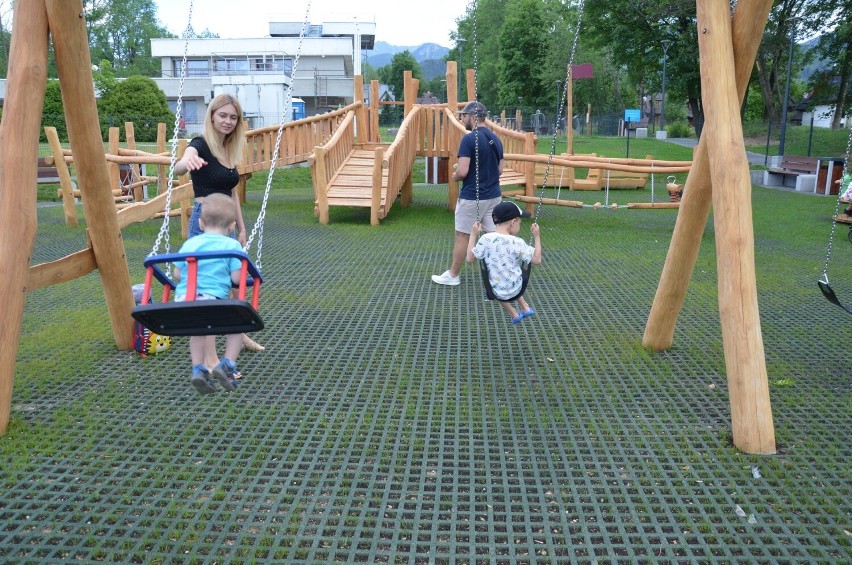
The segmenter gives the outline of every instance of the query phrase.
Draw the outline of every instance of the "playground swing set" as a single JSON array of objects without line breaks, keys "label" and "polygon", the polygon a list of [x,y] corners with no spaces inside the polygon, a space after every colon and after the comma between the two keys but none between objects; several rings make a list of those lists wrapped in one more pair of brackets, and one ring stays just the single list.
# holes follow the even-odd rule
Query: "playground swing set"
[{"label": "playground swing set", "polygon": [[[769,454],[776,450],[765,360],[757,306],[753,229],[749,196],[750,180],[738,112],[772,3],[771,0],[739,0],[732,13],[727,3],[696,0],[701,75],[706,78],[727,76],[733,80],[702,80],[706,127],[689,171],[668,254],[646,326],[643,344],[654,351],[671,348],[678,313],[682,306],[712,201],[715,205],[720,315],[731,406],[733,444],[746,453]],[[35,194],[13,188],[36,184],[36,163],[32,157],[38,142],[41,103],[43,99],[49,33],[53,41],[56,64],[63,90],[69,135],[74,141],[74,157],[78,181],[87,191],[82,201],[89,228],[91,247],[83,252],[88,270],[99,270],[117,348],[132,350],[132,293],[128,266],[124,257],[120,226],[111,190],[97,189],[110,186],[97,120],[87,35],[79,1],[31,0],[16,4],[4,118],[0,126],[0,196],[5,201],[0,222],[22,226],[13,236],[10,229],[0,235],[0,254],[9,270],[0,280],[0,293],[8,299],[0,316],[0,434],[7,432],[16,355],[27,288],[38,278],[30,275],[29,266],[37,228]],[[661,162],[654,162],[654,172],[668,174]],[[262,229],[263,209],[257,220]],[[254,275],[246,263],[247,278]]]}]

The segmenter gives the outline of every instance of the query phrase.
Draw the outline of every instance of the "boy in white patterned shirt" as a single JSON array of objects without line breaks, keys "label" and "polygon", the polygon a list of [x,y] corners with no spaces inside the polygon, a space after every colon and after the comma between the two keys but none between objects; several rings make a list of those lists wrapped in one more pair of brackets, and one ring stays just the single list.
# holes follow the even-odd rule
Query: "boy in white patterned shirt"
[{"label": "boy in white patterned shirt", "polygon": [[[530,217],[530,213],[511,202],[503,201],[492,210],[492,215],[495,225],[495,232],[486,233],[478,239],[483,226],[478,222],[474,224],[468,241],[467,262],[473,262],[479,259],[484,260],[488,269],[489,282],[494,294],[510,317],[513,324],[518,324],[526,317],[532,316],[535,312],[524,299],[521,292],[523,287],[523,273],[522,266],[527,263],[540,264],[542,259],[542,249],[540,237],[540,229],[537,223],[532,224],[531,229],[534,239],[534,246],[530,246],[522,239],[517,236],[521,226],[521,218]],[[513,306],[511,301],[517,301],[518,310]]]}]

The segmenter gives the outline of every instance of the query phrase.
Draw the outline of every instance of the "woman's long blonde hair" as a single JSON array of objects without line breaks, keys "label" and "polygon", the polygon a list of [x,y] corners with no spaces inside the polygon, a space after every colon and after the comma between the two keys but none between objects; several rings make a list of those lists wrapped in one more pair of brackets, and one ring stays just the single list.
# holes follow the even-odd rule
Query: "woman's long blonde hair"
[{"label": "woman's long blonde hair", "polygon": [[[232,167],[236,167],[241,163],[246,140],[245,136],[246,126],[241,106],[237,98],[228,94],[222,94],[215,97],[210,103],[207,110],[202,134],[212,153],[219,161],[226,161]],[[237,111],[238,119],[236,126],[220,143],[218,135],[213,126],[213,114],[227,104],[232,104]]]}]

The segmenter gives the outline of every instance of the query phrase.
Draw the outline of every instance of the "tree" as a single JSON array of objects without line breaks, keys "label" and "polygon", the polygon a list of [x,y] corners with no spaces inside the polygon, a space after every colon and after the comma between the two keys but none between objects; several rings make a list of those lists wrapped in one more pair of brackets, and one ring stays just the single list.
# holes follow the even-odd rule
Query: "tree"
[{"label": "tree", "polygon": [[[537,62],[544,62],[547,50],[545,19],[542,5],[539,0],[515,0],[508,5],[505,20],[499,36],[500,60],[498,67],[499,82],[497,104],[502,107],[510,106],[521,100],[528,106],[541,106],[544,100],[545,94]],[[546,90],[552,97],[552,89]]]},{"label": "tree", "polygon": [[68,141],[67,127],[64,113],[64,109],[59,81],[54,79],[48,79],[46,86],[42,117],[42,126],[40,134],[40,138],[42,142],[47,142],[46,136],[44,132],[44,126],[50,126],[55,127],[60,140],[66,142]]},{"label": "tree", "polygon": [[805,12],[805,20],[823,22],[822,30],[832,30],[821,35],[814,50],[814,55],[825,61],[823,68],[815,74],[811,83],[812,103],[824,103],[833,106],[834,110],[831,127],[838,130],[842,116],[852,114],[852,102],[849,95],[850,74],[852,74],[852,19],[852,2],[848,0],[839,3],[834,0],[818,0],[809,4]]},{"label": "tree", "polygon": [[584,29],[591,44],[607,54],[614,63],[622,66],[625,70],[624,77],[634,89],[633,100],[628,100],[625,104],[638,104],[643,95],[660,91],[663,56],[661,42],[664,38],[672,41],[668,49],[667,62],[667,98],[671,100],[684,99],[691,109],[699,136],[703,118],[700,77],[698,61],[695,5],[694,0],[668,0],[664,2],[636,2],[632,0],[587,0]]},{"label": "tree", "polygon": [[[469,13],[457,20],[458,29],[452,36],[457,45],[448,55],[448,59],[455,60],[460,63],[459,72],[463,74],[465,69],[472,68],[476,69],[477,89],[476,98],[489,108],[496,109],[498,96],[500,53],[499,37],[503,24],[508,3],[502,0],[479,0],[475,3],[477,10],[475,14]],[[462,91],[458,94],[461,101],[473,97]],[[461,57],[460,61],[458,46],[460,40],[463,40]],[[465,84],[464,74],[461,81]]]},{"label": "tree", "polygon": [[157,20],[157,7],[153,0],[86,0],[87,16],[89,24],[90,49],[92,61],[109,60],[118,76],[129,76],[135,74],[155,76],[160,74],[160,62],[151,56],[150,39],[162,37],[175,37]]},{"label": "tree", "polygon": [[102,92],[98,104],[98,108],[104,139],[108,139],[108,131],[110,126],[118,126],[127,121],[134,122],[135,135],[137,140],[147,142],[156,141],[158,123],[163,122],[169,124],[174,122],[174,115],[169,108],[164,94],[152,79],[138,75],[116,82],[107,92]]},{"label": "tree", "polygon": [[378,72],[382,82],[388,85],[391,92],[396,100],[402,100],[404,96],[404,71],[409,70],[412,72],[412,77],[419,80],[422,79],[422,73],[419,64],[408,49],[394,55],[390,64],[379,68]]},{"label": "tree", "polygon": [[[395,100],[400,101],[404,100],[404,72],[409,69],[412,73],[412,78],[422,80],[422,73],[419,64],[409,50],[394,54],[391,63],[378,69],[378,73],[382,83],[387,85]],[[403,110],[401,106],[391,106],[381,109],[381,120],[383,124],[397,124],[401,122]]]}]

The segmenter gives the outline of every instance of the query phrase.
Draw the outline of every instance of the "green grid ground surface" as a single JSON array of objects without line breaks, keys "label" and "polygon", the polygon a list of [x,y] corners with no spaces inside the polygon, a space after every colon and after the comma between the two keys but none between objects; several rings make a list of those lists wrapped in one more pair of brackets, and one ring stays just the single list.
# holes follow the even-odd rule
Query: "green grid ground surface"
[{"label": "green grid ground surface", "polygon": [[[116,563],[333,562],[350,563],[844,563],[852,561],[852,492],[849,448],[852,319],[820,296],[816,286],[826,243],[799,236],[796,223],[756,220],[759,298],[779,455],[747,456],[731,446],[728,394],[719,326],[713,229],[709,224],[671,351],[655,354],[641,348],[641,337],[674,226],[675,211],[599,211],[546,207],[541,214],[546,263],[534,270],[527,297],[539,314],[514,327],[496,304],[485,302],[477,273],[468,267],[456,289],[434,285],[428,276],[446,269],[452,238],[452,215],[446,211],[446,189],[417,186],[411,208],[395,207],[380,227],[371,227],[365,210],[334,210],[328,227],[315,222],[309,190],[274,192],[265,226],[261,312],[268,327],[255,336],[269,350],[243,354],[238,363],[246,376],[237,392],[199,397],[189,384],[186,338],[175,338],[170,352],[146,358],[115,350],[97,275],[29,293],[14,389],[10,434],[1,440],[0,559],[5,563],[111,562]],[[56,259],[83,246],[83,228],[40,234],[33,263]],[[827,235],[833,202],[756,188],[755,199],[781,198],[802,206],[801,223],[821,222]],[[149,224],[124,231],[133,276],[138,282],[156,227]],[[852,281],[852,251],[842,227],[835,251],[835,281]],[[62,225],[61,207],[39,209],[41,225]],[[68,337],[48,352],[41,345],[62,332]],[[254,219],[259,201],[253,193],[245,214]],[[94,352],[95,362],[77,362],[79,351]],[[575,192],[566,198],[603,198]]]}]

